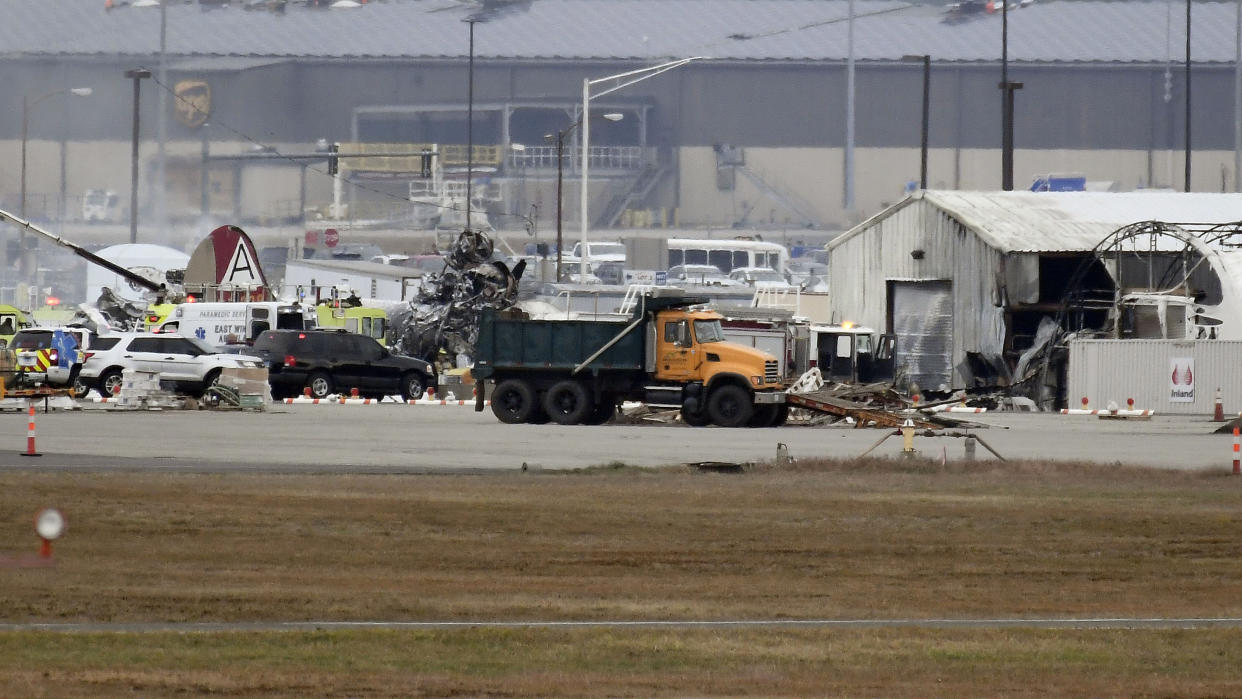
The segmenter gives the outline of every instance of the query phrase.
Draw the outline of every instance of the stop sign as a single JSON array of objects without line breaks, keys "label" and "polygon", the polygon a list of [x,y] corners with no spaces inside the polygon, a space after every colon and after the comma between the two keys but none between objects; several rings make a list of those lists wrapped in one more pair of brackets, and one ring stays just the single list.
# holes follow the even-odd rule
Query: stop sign
[{"label": "stop sign", "polygon": [[324,231],[324,242],[327,247],[331,248],[336,246],[339,241],[339,235],[336,229],[329,228]]}]

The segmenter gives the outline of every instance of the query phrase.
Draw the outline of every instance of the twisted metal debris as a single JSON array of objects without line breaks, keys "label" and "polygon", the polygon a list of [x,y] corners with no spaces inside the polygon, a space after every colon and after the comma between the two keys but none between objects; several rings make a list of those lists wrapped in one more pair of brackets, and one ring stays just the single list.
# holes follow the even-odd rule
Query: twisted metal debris
[{"label": "twisted metal debris", "polygon": [[390,312],[389,346],[395,352],[435,362],[440,353],[473,355],[477,339],[480,314],[485,309],[503,310],[514,305],[517,297],[518,282],[525,268],[525,261],[521,261],[511,270],[504,262],[492,259],[494,245],[490,238],[481,232],[468,230],[462,232],[446,256],[446,266],[441,273],[427,275],[416,297],[407,304]]}]

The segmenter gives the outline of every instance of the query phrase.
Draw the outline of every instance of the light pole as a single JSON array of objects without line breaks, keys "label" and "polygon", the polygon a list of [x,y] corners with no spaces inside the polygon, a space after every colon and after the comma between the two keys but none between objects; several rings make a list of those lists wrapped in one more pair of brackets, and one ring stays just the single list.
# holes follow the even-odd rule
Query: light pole
[{"label": "light pole", "polygon": [[[41,94],[32,100],[23,95],[22,110],[21,141],[20,172],[20,188],[19,215],[24,219],[28,220],[26,209],[27,189],[27,160],[29,113],[38,103],[57,95],[66,94],[77,96],[88,96],[93,93],[93,89],[89,87],[77,87],[57,90]],[[20,237],[19,255],[23,256],[23,268],[26,247],[25,230],[23,227]],[[23,269],[23,272],[33,271]]]},{"label": "light pole", "polygon": [[[556,240],[557,250],[555,274],[558,282],[562,281],[563,218],[563,164],[564,140],[572,131],[582,123],[581,117],[564,129],[557,131],[555,135],[549,134],[544,137],[550,139],[555,137],[556,143],[557,173],[557,185],[556,194],[557,206],[556,210],[557,220],[557,236]],[[602,115],[602,118],[612,121],[620,121],[624,115],[620,113],[610,113]]]},{"label": "light pole", "polygon": [[928,163],[930,90],[929,92],[931,55],[903,55],[903,61],[918,61],[923,63],[923,78],[921,146],[920,188],[926,190],[928,186]]},{"label": "light pole", "polygon": [[1010,81],[1008,75],[1008,27],[1007,14],[1008,0],[1002,0],[1002,78],[998,88],[1003,89],[1002,117],[1002,190],[1011,192],[1013,188],[1014,126],[1014,91],[1023,87],[1023,83]]},{"label": "light pole", "polygon": [[125,71],[124,76],[133,81],[132,138],[131,169],[130,237],[130,244],[136,243],[137,235],[138,180],[139,140],[140,116],[139,108],[140,102],[140,81],[152,77],[151,71],[146,69],[134,69]]},{"label": "light pole", "polygon": [[478,19],[472,17],[465,20],[469,25],[468,91],[467,138],[466,210],[465,230],[469,231],[471,227],[471,213],[473,149],[473,101],[474,51],[474,33],[475,25]]},{"label": "light pole", "polygon": [[1191,0],[1186,0],[1186,36],[1185,59],[1185,116],[1184,120],[1185,138],[1184,173],[1184,191],[1188,193],[1191,189],[1191,137],[1192,133],[1191,124],[1192,113],[1191,106]]},{"label": "light pole", "polygon": [[595,97],[600,97],[694,61],[707,59],[703,56],[697,56],[596,79],[587,78],[583,80],[582,114],[579,119],[582,141],[580,208],[582,252],[580,266],[580,274],[584,280],[588,270],[587,249],[589,222],[589,139],[590,135],[589,112],[592,86],[615,81],[617,83],[599,92]]}]

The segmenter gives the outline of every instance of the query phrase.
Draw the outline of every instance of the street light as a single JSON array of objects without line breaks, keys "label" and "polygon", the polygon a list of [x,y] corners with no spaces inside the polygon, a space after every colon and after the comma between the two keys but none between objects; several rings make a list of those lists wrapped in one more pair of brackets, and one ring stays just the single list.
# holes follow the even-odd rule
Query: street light
[{"label": "street light", "polygon": [[140,100],[140,81],[152,77],[151,71],[146,69],[132,69],[124,72],[124,77],[133,80],[132,146],[131,163],[131,193],[130,216],[130,244],[136,243],[137,235],[138,181],[139,138],[140,116],[139,110]]},{"label": "street light", "polygon": [[1002,105],[1002,190],[1007,191],[1013,191],[1014,124],[1014,92],[1023,87],[1023,83],[1010,81],[1008,74],[1008,30],[1007,9],[1009,4],[1009,0],[1003,0],[1002,5],[1002,73],[1001,80],[998,87],[1004,91]]},{"label": "street light", "polygon": [[[28,220],[26,209],[27,187],[27,154],[29,113],[36,105],[45,100],[58,95],[65,94],[76,96],[88,96],[93,93],[93,89],[89,87],[77,87],[57,90],[42,94],[31,100],[23,95],[22,121],[21,132],[20,187],[19,214],[22,218]],[[23,227],[20,237],[20,255],[25,255],[25,230]],[[22,270],[26,273],[30,270]]]},{"label": "street light", "polygon": [[616,84],[598,93],[595,97],[600,97],[694,61],[707,59],[703,56],[697,56],[596,79],[587,78],[583,80],[582,115],[579,120],[582,138],[580,207],[582,251],[580,267],[580,274],[585,280],[587,272],[587,248],[589,221],[589,192],[588,188],[589,174],[589,138],[590,134],[589,113],[592,86],[616,80]]},{"label": "street light", "polygon": [[923,86],[921,140],[921,154],[920,185],[921,189],[926,190],[928,186],[928,150],[930,95],[929,91],[931,55],[903,55],[903,61],[917,61],[923,63]]},{"label": "street light", "polygon": [[[565,137],[571,133],[573,129],[581,125],[584,119],[580,118],[564,129],[557,131],[555,135],[551,134],[544,135],[548,139],[556,138],[557,176],[557,190],[556,194],[557,206],[557,252],[555,273],[557,282],[562,281],[563,217],[563,154]],[[608,113],[599,116],[607,120],[615,122],[623,119],[624,115],[620,113]],[[583,254],[585,257],[586,252],[584,244]],[[585,279],[585,271],[583,271],[582,279]]]}]

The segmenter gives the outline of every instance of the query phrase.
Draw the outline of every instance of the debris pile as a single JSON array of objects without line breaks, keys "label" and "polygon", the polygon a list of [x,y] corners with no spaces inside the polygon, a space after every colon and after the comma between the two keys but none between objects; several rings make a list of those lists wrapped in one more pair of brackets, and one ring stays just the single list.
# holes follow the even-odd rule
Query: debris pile
[{"label": "debris pile", "polygon": [[515,305],[519,280],[525,268],[525,261],[521,261],[511,270],[504,262],[493,259],[494,244],[484,233],[467,229],[460,234],[446,257],[446,268],[440,273],[426,276],[417,296],[408,304],[390,311],[389,345],[394,352],[435,362],[440,353],[472,355],[477,341],[479,318],[484,309],[504,310]]}]

